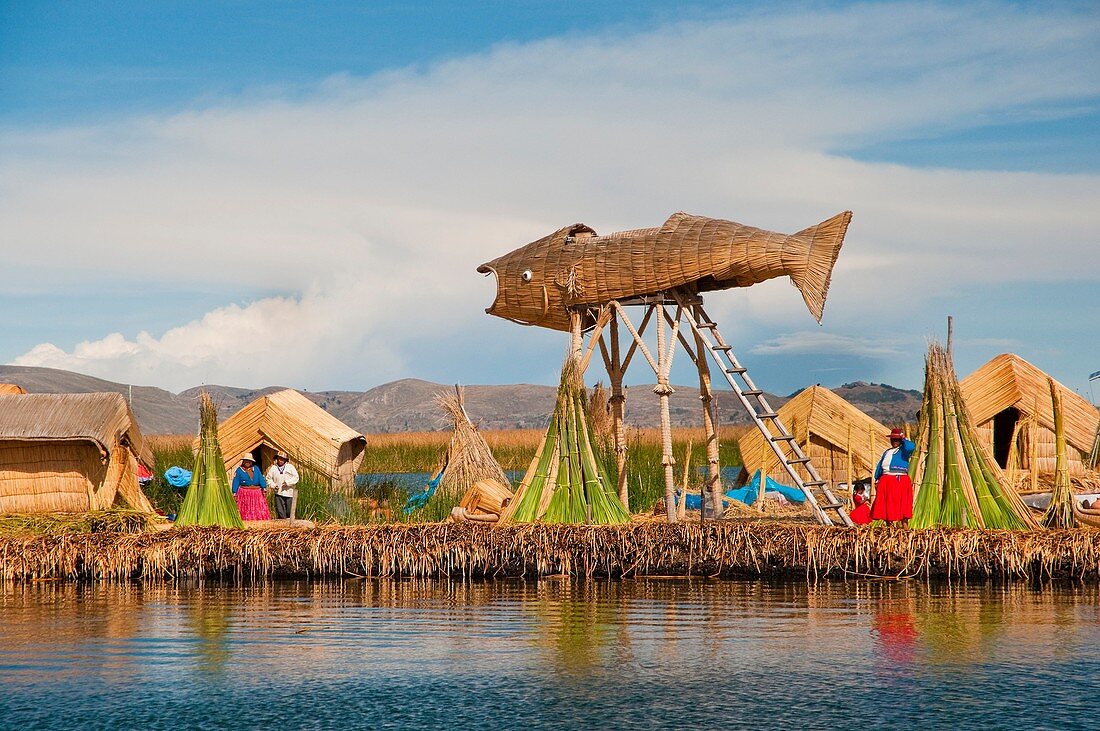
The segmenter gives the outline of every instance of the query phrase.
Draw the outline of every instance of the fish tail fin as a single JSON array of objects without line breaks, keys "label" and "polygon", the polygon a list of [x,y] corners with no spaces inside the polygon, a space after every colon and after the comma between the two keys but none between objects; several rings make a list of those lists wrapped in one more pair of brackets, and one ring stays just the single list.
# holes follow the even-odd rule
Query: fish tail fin
[{"label": "fish tail fin", "polygon": [[852,215],[851,211],[845,211],[811,227],[794,234],[791,238],[804,240],[807,244],[807,253],[803,264],[790,275],[793,283],[799,289],[808,308],[816,320],[820,323],[830,283],[832,271],[840,251]]}]

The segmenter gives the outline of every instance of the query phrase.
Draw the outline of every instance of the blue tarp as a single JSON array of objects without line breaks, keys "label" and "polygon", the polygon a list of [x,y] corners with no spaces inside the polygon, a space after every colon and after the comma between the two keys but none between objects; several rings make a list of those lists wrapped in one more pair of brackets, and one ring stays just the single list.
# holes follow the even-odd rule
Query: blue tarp
[{"label": "blue tarp", "polygon": [[442,479],[443,473],[442,469],[433,480],[428,482],[426,487],[422,492],[410,495],[403,509],[405,514],[410,514],[416,510],[424,507],[430,499],[438,487]]},{"label": "blue tarp", "polygon": [[[724,494],[728,497],[749,505],[755,502],[759,488],[760,478],[760,473],[758,469],[754,474],[752,481],[744,487],[729,490]],[[766,480],[765,495],[769,492],[776,492],[783,495],[788,500],[795,503],[801,503],[805,501],[805,496],[799,489],[778,483],[769,476]],[[701,510],[701,497],[697,494],[687,494],[685,503],[688,510]]]},{"label": "blue tarp", "polygon": [[192,478],[192,472],[184,469],[178,466],[173,466],[164,472],[164,479],[172,486],[178,488],[184,488],[188,487]]}]

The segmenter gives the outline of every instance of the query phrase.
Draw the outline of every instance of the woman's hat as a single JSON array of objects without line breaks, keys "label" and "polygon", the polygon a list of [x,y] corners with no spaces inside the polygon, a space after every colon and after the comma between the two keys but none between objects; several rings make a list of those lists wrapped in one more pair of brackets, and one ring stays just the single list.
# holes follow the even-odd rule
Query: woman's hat
[{"label": "woman's hat", "polygon": [[282,451],[278,451],[275,455],[275,459],[278,459],[289,460],[289,458],[286,452]]},{"label": "woman's hat", "polygon": [[888,437],[891,441],[896,439],[897,440],[904,440],[905,438],[903,430],[899,428],[894,428],[890,433]]},{"label": "woman's hat", "polygon": [[251,455],[246,455],[241,458],[241,462],[248,462],[255,463],[255,461]]}]

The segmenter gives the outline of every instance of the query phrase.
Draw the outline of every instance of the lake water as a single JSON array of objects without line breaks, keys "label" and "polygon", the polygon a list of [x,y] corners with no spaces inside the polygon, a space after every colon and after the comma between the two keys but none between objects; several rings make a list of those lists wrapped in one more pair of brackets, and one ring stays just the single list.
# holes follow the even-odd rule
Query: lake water
[{"label": "lake water", "polygon": [[249,586],[80,586],[63,583],[0,587],[0,727],[14,729],[363,729],[386,728],[508,729],[933,728],[1096,729],[1100,695],[1100,611],[1096,587],[1070,584],[1043,587],[883,582],[780,583],[658,579],[598,582],[551,578],[473,583],[363,580],[318,583],[280,582]]}]

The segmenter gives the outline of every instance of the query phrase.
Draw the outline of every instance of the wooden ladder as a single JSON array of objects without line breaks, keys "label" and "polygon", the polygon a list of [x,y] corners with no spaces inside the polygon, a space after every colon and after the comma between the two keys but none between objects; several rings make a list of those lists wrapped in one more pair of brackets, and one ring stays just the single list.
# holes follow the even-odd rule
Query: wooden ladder
[{"label": "wooden ladder", "polygon": [[[772,409],[762,390],[758,389],[719,332],[716,325],[702,308],[701,299],[688,302],[679,292],[672,292],[673,296],[695,333],[699,336],[735,393],[795,484],[804,494],[818,521],[825,525],[853,525],[843,502],[837,498],[798,444],[793,434],[785,427],[776,411]],[[810,476],[810,480],[804,480],[795,467],[802,466]]]}]

